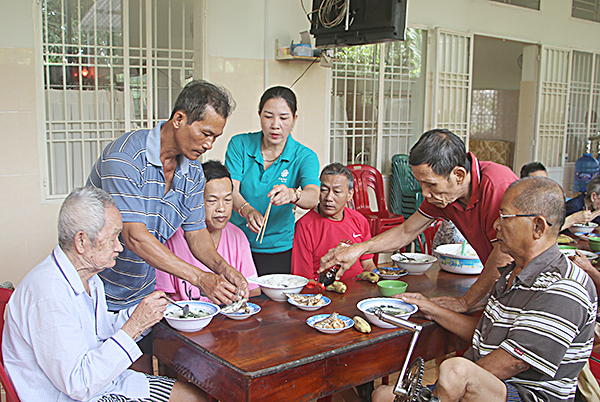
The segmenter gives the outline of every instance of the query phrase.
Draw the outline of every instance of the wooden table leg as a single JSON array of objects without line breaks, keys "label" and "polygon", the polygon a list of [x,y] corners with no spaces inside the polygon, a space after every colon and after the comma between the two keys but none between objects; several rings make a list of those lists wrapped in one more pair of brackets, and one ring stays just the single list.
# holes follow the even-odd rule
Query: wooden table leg
[{"label": "wooden table leg", "polygon": [[332,400],[332,396],[330,395],[322,398],[317,399],[317,402],[331,402]]}]

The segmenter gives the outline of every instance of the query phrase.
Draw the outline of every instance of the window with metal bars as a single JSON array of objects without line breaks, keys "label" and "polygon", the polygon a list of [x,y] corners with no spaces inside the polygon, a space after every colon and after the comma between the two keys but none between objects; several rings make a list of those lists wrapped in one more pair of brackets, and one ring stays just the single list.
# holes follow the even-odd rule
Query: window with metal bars
[{"label": "window with metal bars", "polygon": [[92,166],[106,145],[126,131],[142,127],[152,127],[160,120],[169,118],[174,100],[186,82],[192,78],[194,70],[193,0],[43,0],[41,4],[42,46],[45,106],[46,198],[62,197],[76,187],[84,185]]},{"label": "window with metal bars", "polygon": [[589,20],[591,21],[600,22],[600,0],[573,0],[572,7],[572,17],[577,18]]},{"label": "window with metal bars", "polygon": [[591,149],[588,138],[600,136],[600,124],[599,120],[600,108],[600,54],[580,51],[573,51],[569,100],[569,107],[567,127],[567,135],[566,152],[568,156],[568,162],[575,162],[585,152],[597,152],[599,149]]},{"label": "window with metal bars", "polygon": [[490,0],[492,1],[519,6],[536,10],[540,10],[540,1],[542,0]]},{"label": "window with metal bars", "polygon": [[408,29],[405,41],[336,49],[332,71],[333,81],[332,86],[330,140],[330,161],[346,164],[364,164],[374,166],[384,174],[391,174],[391,159],[394,154],[408,153],[410,145],[422,131],[423,121],[423,107],[422,102],[424,91],[424,45],[426,41],[426,32],[418,29]]}]

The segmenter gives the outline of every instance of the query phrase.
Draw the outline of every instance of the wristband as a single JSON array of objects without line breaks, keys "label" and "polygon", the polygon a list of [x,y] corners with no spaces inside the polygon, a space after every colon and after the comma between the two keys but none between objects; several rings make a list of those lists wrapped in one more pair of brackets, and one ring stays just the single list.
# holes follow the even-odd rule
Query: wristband
[{"label": "wristband", "polygon": [[242,213],[243,208],[247,206],[248,204],[249,206],[249,202],[245,202],[239,209],[238,212],[244,219],[245,217]]}]

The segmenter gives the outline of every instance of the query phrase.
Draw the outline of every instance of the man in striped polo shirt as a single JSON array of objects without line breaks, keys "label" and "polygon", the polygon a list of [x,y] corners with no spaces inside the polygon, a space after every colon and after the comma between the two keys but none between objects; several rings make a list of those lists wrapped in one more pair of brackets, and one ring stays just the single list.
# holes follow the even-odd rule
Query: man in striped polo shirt
[{"label": "man in striped polo shirt", "polygon": [[[186,85],[178,97],[169,120],[159,122],[152,130],[142,129],[127,133],[107,145],[91,172],[88,184],[105,190],[115,199],[124,222],[121,239],[124,249],[120,254],[114,267],[106,270],[100,275],[105,285],[108,308],[114,311],[133,306],[155,290],[155,268],[161,270],[192,283],[214,302],[228,304],[239,299],[240,290],[247,298],[248,286],[243,275],[224,261],[217,252],[205,225],[204,194],[205,181],[203,171],[197,159],[213,146],[213,142],[222,134],[227,119],[235,106],[227,90],[203,81],[193,81]],[[163,245],[181,226],[185,232],[185,238],[194,256],[215,273],[204,272],[177,257]]]},{"label": "man in striped polo shirt", "polygon": [[[481,319],[456,313],[438,306],[419,294],[399,295],[403,300],[419,305],[419,313],[473,344],[463,357],[447,359],[440,365],[438,382],[432,400],[448,401],[574,401],[578,375],[587,361],[592,349],[594,324],[596,318],[597,298],[595,287],[588,275],[560,252],[556,240],[565,219],[564,195],[560,186],[550,179],[539,177],[528,177],[511,184],[503,196],[499,217],[494,224],[501,250],[514,258],[513,262],[501,269],[501,274],[493,288]],[[374,392],[374,401],[390,401],[394,398],[390,387],[382,387]]]}]

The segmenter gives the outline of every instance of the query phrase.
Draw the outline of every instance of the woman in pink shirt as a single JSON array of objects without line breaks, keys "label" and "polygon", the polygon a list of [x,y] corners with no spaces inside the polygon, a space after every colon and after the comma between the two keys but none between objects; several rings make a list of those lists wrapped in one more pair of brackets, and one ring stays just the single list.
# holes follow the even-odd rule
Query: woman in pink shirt
[{"label": "woman in pink shirt", "polygon": [[[245,277],[256,276],[257,272],[252,257],[248,240],[242,231],[237,227],[229,222],[232,213],[233,199],[233,186],[229,171],[221,162],[212,160],[202,164],[206,182],[204,190],[206,225],[219,254],[232,266],[240,271]],[[199,289],[188,282],[161,271],[156,270],[156,290],[161,290],[168,294],[175,300],[201,300],[211,302],[208,298],[201,296]],[[175,233],[165,244],[173,253],[183,260],[208,272],[212,272],[193,256],[184,237],[184,231],[180,228]],[[250,297],[260,295],[259,285],[249,284]]]}]

